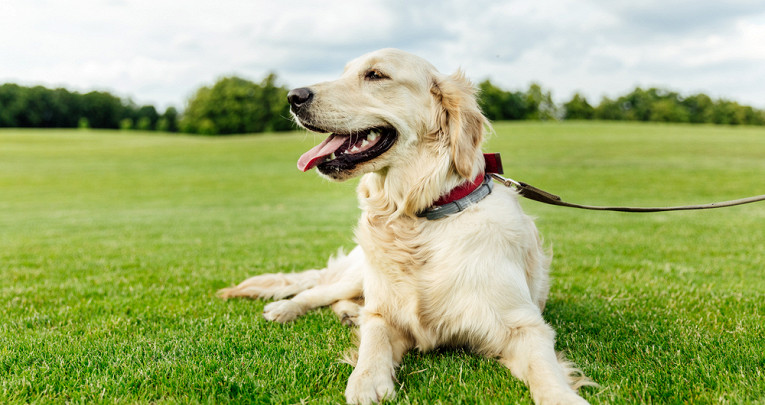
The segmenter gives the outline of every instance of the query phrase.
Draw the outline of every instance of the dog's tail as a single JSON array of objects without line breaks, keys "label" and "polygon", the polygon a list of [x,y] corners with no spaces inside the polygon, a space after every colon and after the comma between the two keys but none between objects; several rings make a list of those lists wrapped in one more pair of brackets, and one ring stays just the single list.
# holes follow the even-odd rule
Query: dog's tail
[{"label": "dog's tail", "polygon": [[346,269],[353,261],[340,248],[336,255],[330,258],[325,269],[312,269],[301,272],[286,273],[264,274],[251,277],[232,287],[222,289],[218,291],[218,296],[225,299],[239,297],[257,299],[283,299],[291,297],[320,284],[329,284],[340,280],[343,276]]},{"label": "dog's tail", "polygon": [[298,273],[283,273],[258,275],[247,279],[233,287],[222,289],[218,291],[218,296],[225,299],[235,297],[273,299],[282,299],[290,297],[310,288],[316,286],[320,278],[322,270],[317,270],[313,269]]}]

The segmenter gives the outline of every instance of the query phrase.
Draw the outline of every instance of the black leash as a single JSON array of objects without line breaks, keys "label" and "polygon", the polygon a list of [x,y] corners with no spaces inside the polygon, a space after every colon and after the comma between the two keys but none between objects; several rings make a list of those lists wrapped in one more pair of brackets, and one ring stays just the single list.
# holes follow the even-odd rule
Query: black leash
[{"label": "black leash", "polygon": [[551,205],[570,207],[589,210],[608,211],[631,212],[658,212],[667,211],[698,210],[727,207],[751,203],[761,201],[765,201],[765,195],[756,196],[728,201],[697,205],[666,207],[626,207],[604,206],[594,206],[575,204],[562,201],[561,197],[537,188],[525,183],[505,178],[495,173],[489,174],[496,180],[508,187],[516,189],[520,195],[526,198]]}]

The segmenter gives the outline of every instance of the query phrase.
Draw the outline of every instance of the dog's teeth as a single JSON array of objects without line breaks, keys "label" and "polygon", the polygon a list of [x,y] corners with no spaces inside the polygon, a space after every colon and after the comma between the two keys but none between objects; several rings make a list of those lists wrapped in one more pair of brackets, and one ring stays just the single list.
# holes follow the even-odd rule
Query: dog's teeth
[{"label": "dog's teeth", "polygon": [[369,141],[373,141],[377,139],[378,135],[378,133],[376,132],[370,132],[367,138]]},{"label": "dog's teeth", "polygon": [[357,146],[353,146],[353,148],[351,148],[351,152],[357,152],[359,151],[359,147]]},{"label": "dog's teeth", "polygon": [[361,144],[361,147],[365,147],[369,144],[369,140],[368,142],[366,139],[364,139]]},{"label": "dog's teeth", "polygon": [[330,156],[330,160],[332,160],[336,159],[336,157],[335,153],[332,153]]}]

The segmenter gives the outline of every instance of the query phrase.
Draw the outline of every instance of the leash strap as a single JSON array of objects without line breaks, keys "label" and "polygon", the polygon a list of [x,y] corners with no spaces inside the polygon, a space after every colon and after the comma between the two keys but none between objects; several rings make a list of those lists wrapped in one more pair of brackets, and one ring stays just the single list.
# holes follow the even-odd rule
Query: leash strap
[{"label": "leash strap", "polygon": [[761,201],[765,201],[765,195],[756,196],[723,202],[718,202],[706,204],[668,207],[627,207],[605,206],[597,206],[583,205],[565,202],[558,196],[525,183],[502,177],[501,175],[494,173],[490,173],[491,177],[508,187],[515,189],[523,197],[540,202],[552,205],[569,207],[590,210],[628,212],[637,212],[641,213],[670,211],[697,210],[709,209],[727,207],[751,203]]}]

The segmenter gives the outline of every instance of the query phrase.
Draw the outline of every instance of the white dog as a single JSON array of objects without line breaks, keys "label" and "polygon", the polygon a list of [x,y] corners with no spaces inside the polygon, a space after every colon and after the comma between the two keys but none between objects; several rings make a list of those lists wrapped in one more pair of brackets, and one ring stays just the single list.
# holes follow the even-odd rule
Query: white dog
[{"label": "white dog", "polygon": [[259,275],[221,292],[222,297],[283,298],[265,307],[264,318],[280,322],[288,322],[316,307],[331,305],[345,323],[356,323],[361,327],[357,363],[349,379],[345,394],[348,402],[365,404],[395,397],[394,372],[406,351],[415,348],[425,351],[441,346],[464,346],[484,356],[497,358],[513,375],[527,383],[536,404],[565,404],[586,403],[575,391],[590,382],[554,351],[554,332],[541,317],[549,289],[548,274],[549,261],[532,220],[522,212],[515,192],[505,187],[492,187],[481,146],[488,123],[477,106],[474,88],[461,72],[445,76],[423,59],[399,50],[383,49],[350,61],[340,79],[290,91],[288,98],[297,123],[311,131],[330,134],[326,140],[301,156],[297,167],[305,172],[315,167],[321,175],[336,182],[363,175],[357,190],[362,212],[356,231],[358,246],[349,253],[330,260],[326,269],[287,274]]}]

